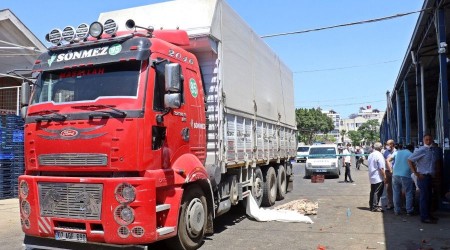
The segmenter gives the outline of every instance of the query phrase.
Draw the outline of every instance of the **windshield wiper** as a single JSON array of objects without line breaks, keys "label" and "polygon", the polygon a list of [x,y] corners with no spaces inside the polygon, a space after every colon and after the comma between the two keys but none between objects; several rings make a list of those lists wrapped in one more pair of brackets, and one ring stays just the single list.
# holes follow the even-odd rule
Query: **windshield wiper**
[{"label": "windshield wiper", "polygon": [[40,117],[35,118],[35,121],[47,121],[58,120],[62,121],[67,119],[67,115],[60,114],[58,111],[59,110],[42,110],[40,111],[27,114],[30,116],[39,115]]},{"label": "windshield wiper", "polygon": [[[98,110],[100,109],[104,109],[107,108],[115,112],[113,113],[120,116],[118,117],[126,117],[127,115],[127,113],[125,111],[115,108],[115,106],[110,105],[106,105],[98,104],[96,105],[84,105],[70,106],[73,108],[80,109],[84,109],[92,111],[97,111],[106,113],[112,115],[111,112]],[[90,116],[95,116],[95,114],[91,114]]]}]

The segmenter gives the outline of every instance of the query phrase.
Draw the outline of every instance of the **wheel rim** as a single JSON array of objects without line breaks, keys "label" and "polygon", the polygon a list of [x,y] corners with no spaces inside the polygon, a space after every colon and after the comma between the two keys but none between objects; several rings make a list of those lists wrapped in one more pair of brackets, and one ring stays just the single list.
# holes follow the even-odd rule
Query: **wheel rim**
[{"label": "wheel rim", "polygon": [[271,180],[272,186],[271,184],[270,192],[272,197],[276,197],[277,191],[276,187],[277,189],[276,182],[277,184],[276,176],[273,175],[271,178]]},{"label": "wheel rim", "polygon": [[262,186],[263,182],[262,179],[260,177],[256,177],[255,182],[255,189],[254,196],[255,194],[255,199],[258,199],[262,197],[263,193],[263,184]]},{"label": "wheel rim", "polygon": [[196,198],[194,198],[189,204],[187,208],[186,215],[186,223],[187,231],[190,237],[194,238],[198,237],[201,233],[203,229],[205,220],[205,215],[204,206],[200,199]]},{"label": "wheel rim", "polygon": [[282,175],[281,178],[280,185],[282,190],[280,190],[284,193],[285,193],[286,187],[286,175]]}]

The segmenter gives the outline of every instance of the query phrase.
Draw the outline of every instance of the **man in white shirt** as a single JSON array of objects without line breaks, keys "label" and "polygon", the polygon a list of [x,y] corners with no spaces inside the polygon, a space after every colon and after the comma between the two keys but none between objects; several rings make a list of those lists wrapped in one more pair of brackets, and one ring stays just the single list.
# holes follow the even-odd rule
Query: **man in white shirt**
[{"label": "man in white shirt", "polygon": [[376,212],[383,212],[382,208],[378,205],[381,197],[383,193],[384,185],[384,181],[386,180],[385,167],[385,157],[381,154],[381,150],[383,146],[379,141],[374,144],[374,151],[369,155],[368,160],[368,167],[369,179],[371,184],[371,188],[369,200],[369,207],[371,211]]},{"label": "man in white shirt", "polygon": [[354,182],[352,179],[350,171],[351,163],[350,148],[351,144],[347,144],[347,146],[343,151],[343,165],[345,168],[345,182],[349,182],[353,183]]}]

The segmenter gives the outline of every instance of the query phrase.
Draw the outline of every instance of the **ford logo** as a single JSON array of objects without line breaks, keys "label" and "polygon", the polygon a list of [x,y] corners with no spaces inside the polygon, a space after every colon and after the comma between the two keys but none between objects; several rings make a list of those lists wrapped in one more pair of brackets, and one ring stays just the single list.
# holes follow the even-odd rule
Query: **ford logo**
[{"label": "ford logo", "polygon": [[78,135],[78,131],[73,129],[64,129],[66,130],[62,130],[60,133],[60,136],[65,137],[73,137]]}]

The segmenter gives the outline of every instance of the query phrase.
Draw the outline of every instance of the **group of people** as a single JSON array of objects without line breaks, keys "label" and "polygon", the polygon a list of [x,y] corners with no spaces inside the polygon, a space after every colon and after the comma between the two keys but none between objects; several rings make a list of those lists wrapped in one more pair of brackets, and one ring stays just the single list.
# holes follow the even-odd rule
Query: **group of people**
[{"label": "group of people", "polygon": [[438,219],[431,215],[431,210],[433,198],[433,183],[442,166],[442,152],[437,145],[433,143],[432,135],[426,134],[423,139],[424,145],[419,148],[415,149],[413,145],[401,146],[403,145],[396,145],[392,139],[387,141],[384,148],[382,144],[378,142],[373,145],[373,151],[368,157],[368,162],[369,178],[371,186],[369,201],[369,207],[372,212],[382,212],[383,208],[379,204],[385,189],[386,191],[387,204],[386,209],[394,209],[395,215],[400,215],[402,211],[403,203],[405,203],[406,215],[410,216],[414,215],[414,200],[417,186],[420,194],[419,203],[420,218],[422,223],[436,223]]}]

